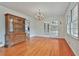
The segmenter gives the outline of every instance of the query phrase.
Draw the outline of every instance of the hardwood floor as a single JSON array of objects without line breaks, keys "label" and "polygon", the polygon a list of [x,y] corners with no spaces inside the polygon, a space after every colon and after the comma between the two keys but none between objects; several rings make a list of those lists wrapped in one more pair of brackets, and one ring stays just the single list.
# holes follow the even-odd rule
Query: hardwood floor
[{"label": "hardwood floor", "polygon": [[9,56],[74,56],[74,54],[70,48],[65,40],[66,39],[58,38],[54,38],[40,37],[32,37],[30,41],[26,42],[23,42],[16,45],[12,47],[6,48],[0,48],[0,55]]}]

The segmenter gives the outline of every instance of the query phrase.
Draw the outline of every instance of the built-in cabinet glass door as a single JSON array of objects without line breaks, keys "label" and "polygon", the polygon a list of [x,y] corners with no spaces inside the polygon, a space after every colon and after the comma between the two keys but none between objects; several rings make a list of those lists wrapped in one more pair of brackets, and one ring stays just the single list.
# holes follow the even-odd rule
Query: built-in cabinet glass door
[{"label": "built-in cabinet glass door", "polygon": [[10,21],[10,30],[8,31],[13,32],[13,18],[11,18]]}]

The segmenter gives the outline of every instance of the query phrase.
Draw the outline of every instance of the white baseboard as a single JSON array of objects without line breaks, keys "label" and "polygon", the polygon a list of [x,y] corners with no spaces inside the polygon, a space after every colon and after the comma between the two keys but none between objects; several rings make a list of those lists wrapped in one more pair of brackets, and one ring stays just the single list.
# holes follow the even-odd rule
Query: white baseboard
[{"label": "white baseboard", "polygon": [[48,35],[30,35],[30,37],[38,36],[43,37],[51,37]]},{"label": "white baseboard", "polygon": [[68,40],[65,39],[67,43],[75,55],[78,56],[78,55],[73,48],[71,44],[70,46],[70,42],[69,44]]},{"label": "white baseboard", "polygon": [[30,35],[30,37],[38,36],[42,37],[46,37],[57,38],[64,38],[62,37],[58,37],[51,35],[53,36],[47,35]]}]

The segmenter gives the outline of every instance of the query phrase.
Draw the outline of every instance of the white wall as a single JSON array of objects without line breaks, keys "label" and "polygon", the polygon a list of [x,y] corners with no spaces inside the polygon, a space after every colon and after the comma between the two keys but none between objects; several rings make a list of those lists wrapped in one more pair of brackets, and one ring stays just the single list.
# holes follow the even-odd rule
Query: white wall
[{"label": "white wall", "polygon": [[18,12],[5,7],[1,6],[0,7],[0,46],[4,45],[5,41],[5,16],[3,16],[7,13],[14,14],[12,15],[20,16],[26,18],[26,15],[23,14]]},{"label": "white wall", "polygon": [[[44,30],[44,22],[47,22],[51,24],[53,20],[54,17],[56,17],[56,20],[60,21],[59,22],[59,27],[58,25],[59,29],[59,37],[63,37],[63,33],[64,35],[63,30],[64,32],[63,27],[63,23],[64,25],[63,20],[64,22],[63,16],[50,16],[51,17],[48,17],[41,21],[38,20],[33,17],[29,20],[31,20],[30,25],[30,35],[33,36],[45,36],[52,37],[54,35],[52,34],[50,35],[45,33]],[[61,20],[61,25],[60,23]]]},{"label": "white wall", "polygon": [[43,22],[35,19],[36,18],[32,17],[30,23],[30,35],[33,36],[43,35],[44,33]]},{"label": "white wall", "polygon": [[67,10],[66,14],[65,15],[64,28],[65,38],[69,45],[72,49],[76,56],[77,54],[79,57],[79,40],[75,39],[76,38],[70,37],[72,36],[68,34],[67,31],[67,16],[66,18],[67,13],[71,10],[76,3],[71,3],[68,9]]}]

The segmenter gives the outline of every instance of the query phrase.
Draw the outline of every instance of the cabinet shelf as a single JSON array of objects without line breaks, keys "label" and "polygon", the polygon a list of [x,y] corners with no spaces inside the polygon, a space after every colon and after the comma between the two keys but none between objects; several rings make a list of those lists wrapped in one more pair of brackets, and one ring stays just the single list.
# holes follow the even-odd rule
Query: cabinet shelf
[{"label": "cabinet shelf", "polygon": [[12,24],[17,25],[24,25],[26,24],[22,23],[15,22]]}]

